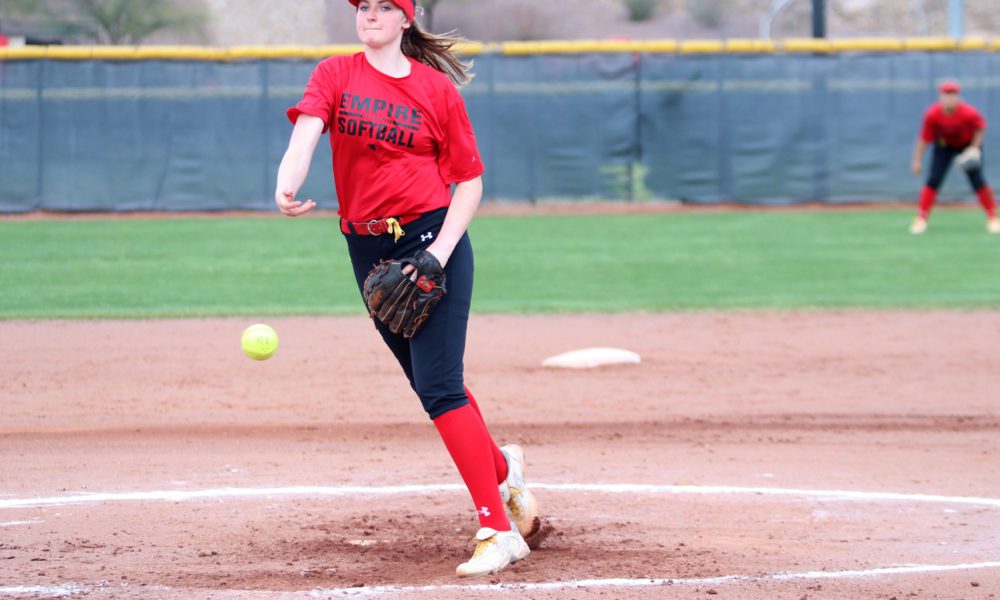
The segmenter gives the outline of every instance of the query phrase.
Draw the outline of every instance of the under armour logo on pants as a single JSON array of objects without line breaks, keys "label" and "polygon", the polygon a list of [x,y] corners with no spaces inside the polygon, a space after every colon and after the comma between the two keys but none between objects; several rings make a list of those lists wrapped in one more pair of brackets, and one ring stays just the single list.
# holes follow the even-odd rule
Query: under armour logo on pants
[{"label": "under armour logo on pants", "polygon": [[424,242],[429,241],[433,239],[433,232],[428,232],[426,233],[421,235],[421,241]]},{"label": "under armour logo on pants", "polygon": [[483,506],[478,511],[477,509],[477,513],[485,517],[489,517],[492,514],[488,507]]}]

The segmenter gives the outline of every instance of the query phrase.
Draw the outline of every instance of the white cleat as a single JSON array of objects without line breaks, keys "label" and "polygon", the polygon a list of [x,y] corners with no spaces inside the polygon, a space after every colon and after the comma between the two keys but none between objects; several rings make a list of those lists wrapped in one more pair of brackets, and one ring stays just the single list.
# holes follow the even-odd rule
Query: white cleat
[{"label": "white cleat", "polygon": [[463,577],[494,573],[502,570],[512,564],[527,557],[530,553],[529,547],[516,529],[509,531],[499,532],[491,528],[482,528],[476,533],[477,546],[471,559],[457,567],[456,573],[459,577]]},{"label": "white cleat", "polygon": [[538,532],[541,526],[537,502],[531,491],[527,489],[524,479],[524,453],[520,446],[512,444],[500,448],[507,462],[508,468],[508,474],[506,479],[500,486],[501,496],[510,513],[511,517],[521,536],[528,537]]},{"label": "white cleat", "polygon": [[996,217],[988,219],[986,227],[988,233],[993,234],[1000,234],[1000,218]]},{"label": "white cleat", "polygon": [[915,218],[910,226],[910,234],[922,234],[926,231],[928,226],[927,219],[919,216]]}]

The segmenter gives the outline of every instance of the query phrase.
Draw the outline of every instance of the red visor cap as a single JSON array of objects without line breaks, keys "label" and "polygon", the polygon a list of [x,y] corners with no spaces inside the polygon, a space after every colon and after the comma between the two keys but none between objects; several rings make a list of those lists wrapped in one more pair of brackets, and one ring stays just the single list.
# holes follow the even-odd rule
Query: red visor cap
[{"label": "red visor cap", "polygon": [[945,93],[954,93],[956,94],[960,92],[960,87],[958,83],[954,81],[949,80],[941,83],[939,87],[940,92]]}]

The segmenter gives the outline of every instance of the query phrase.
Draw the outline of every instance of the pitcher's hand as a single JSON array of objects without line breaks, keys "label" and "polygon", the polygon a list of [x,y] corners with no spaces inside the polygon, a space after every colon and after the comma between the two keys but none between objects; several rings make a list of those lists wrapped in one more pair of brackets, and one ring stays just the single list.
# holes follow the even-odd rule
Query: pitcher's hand
[{"label": "pitcher's hand", "polygon": [[276,192],[275,201],[280,211],[287,216],[297,217],[310,211],[317,205],[311,198],[304,203],[295,199],[295,192],[288,190]]}]

